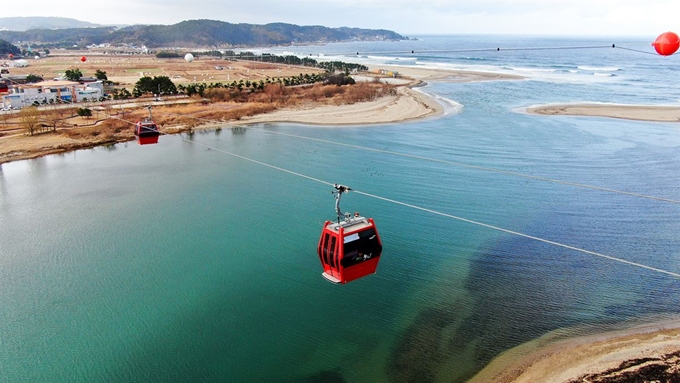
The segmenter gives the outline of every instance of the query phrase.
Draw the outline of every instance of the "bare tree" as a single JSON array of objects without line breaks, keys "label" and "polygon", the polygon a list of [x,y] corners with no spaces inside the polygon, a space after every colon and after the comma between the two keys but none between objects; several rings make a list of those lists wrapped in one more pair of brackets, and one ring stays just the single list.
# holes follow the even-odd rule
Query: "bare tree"
[{"label": "bare tree", "polygon": [[282,85],[280,84],[268,84],[264,87],[264,91],[270,102],[274,102],[280,100],[284,93],[284,89]]},{"label": "bare tree", "polygon": [[62,110],[57,108],[53,108],[52,110],[48,111],[44,111],[44,118],[46,122],[51,128],[52,132],[56,132],[59,127],[60,129],[63,125],[63,121],[64,117]]},{"label": "bare tree", "polygon": [[24,128],[29,135],[33,136],[40,124],[40,113],[36,106],[32,106],[23,108],[20,113],[20,123],[22,128]]},{"label": "bare tree", "polygon": [[6,126],[9,122],[9,120],[13,113],[11,113],[8,111],[5,112],[0,114],[2,117],[3,122]]}]

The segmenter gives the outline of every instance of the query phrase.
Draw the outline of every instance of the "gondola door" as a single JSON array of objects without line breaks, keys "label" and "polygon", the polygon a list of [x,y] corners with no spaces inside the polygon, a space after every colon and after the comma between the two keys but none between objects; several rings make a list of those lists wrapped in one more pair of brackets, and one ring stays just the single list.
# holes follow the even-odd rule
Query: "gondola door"
[{"label": "gondola door", "polygon": [[[331,222],[327,221],[325,224],[318,246],[318,254],[323,267],[323,277],[334,283],[342,283],[341,271],[340,268],[341,246],[340,233],[330,229]],[[343,231],[341,227],[339,231]]]}]

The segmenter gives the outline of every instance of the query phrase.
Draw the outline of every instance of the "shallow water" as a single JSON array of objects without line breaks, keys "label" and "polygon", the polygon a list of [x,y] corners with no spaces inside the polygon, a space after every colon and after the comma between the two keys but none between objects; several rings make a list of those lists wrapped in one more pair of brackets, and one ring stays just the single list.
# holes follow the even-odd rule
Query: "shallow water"
[{"label": "shallow water", "polygon": [[[680,282],[677,278],[352,193],[343,198],[342,209],[375,217],[385,248],[377,274],[341,287],[323,281],[315,247],[324,220],[333,218],[333,201],[329,186],[222,153],[229,152],[328,182],[339,182],[364,192],[679,273],[679,205],[456,166],[460,163],[612,188],[679,200],[680,142],[676,125],[590,118],[530,116],[513,109],[538,103],[574,100],[624,102],[639,94],[641,102],[670,101],[678,90],[650,91],[661,82],[656,62],[645,56],[607,56],[598,63],[596,53],[572,62],[543,51],[536,58],[506,58],[505,66],[616,66],[622,75],[580,84],[581,77],[512,81],[466,84],[434,83],[424,90],[463,104],[460,114],[414,122],[363,127],[329,128],[282,124],[203,132],[188,136],[163,136],[158,145],[141,147],[131,143],[1,165],[0,182],[0,381],[348,381],[465,381],[501,351],[562,327],[611,325],[637,317],[678,314]],[[277,133],[291,134],[447,161],[436,162],[313,141]],[[430,60],[431,65],[453,65],[456,58]],[[638,90],[629,88],[635,79],[644,79]],[[460,37],[436,43],[455,45]]]}]

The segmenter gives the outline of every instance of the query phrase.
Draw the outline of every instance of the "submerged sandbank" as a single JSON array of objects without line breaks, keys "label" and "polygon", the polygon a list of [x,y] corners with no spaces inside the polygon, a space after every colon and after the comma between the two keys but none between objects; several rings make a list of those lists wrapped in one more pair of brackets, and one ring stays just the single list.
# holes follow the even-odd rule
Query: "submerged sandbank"
[{"label": "submerged sandbank", "polygon": [[384,69],[398,72],[399,77],[407,77],[419,81],[426,81],[465,82],[493,81],[508,80],[520,80],[525,78],[521,76],[490,72],[440,69],[436,69],[423,67],[401,66],[370,66],[369,71],[373,72]]},{"label": "submerged sandbank", "polygon": [[641,371],[652,369],[668,373],[675,379],[680,379],[680,318],[637,325],[616,331],[564,339],[565,334],[568,330],[558,331],[505,352],[492,361],[488,366],[474,377],[468,383],[519,383],[540,382],[547,383],[588,381],[593,382],[624,382],[635,381],[623,379],[639,376]]},{"label": "submerged sandbank", "polygon": [[566,115],[615,118],[632,120],[662,122],[680,122],[680,106],[624,105],[626,104],[598,104],[580,103],[578,104],[557,104],[533,106],[525,109],[527,113],[543,115]]}]

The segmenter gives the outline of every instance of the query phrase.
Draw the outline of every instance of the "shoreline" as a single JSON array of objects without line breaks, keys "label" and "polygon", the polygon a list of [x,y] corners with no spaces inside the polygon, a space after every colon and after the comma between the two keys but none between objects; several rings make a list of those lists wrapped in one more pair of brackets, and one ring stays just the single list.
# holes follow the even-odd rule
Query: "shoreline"
[{"label": "shoreline", "polygon": [[[415,89],[427,85],[427,81],[446,82],[468,82],[520,80],[526,78],[521,76],[487,72],[393,65],[372,65],[367,72],[363,72],[357,75],[358,81],[372,81],[376,78],[396,86],[398,93],[394,96],[388,96],[372,101],[340,105],[315,105],[311,102],[306,106],[284,109],[236,120],[224,121],[223,125],[241,126],[271,123],[296,123],[320,126],[350,126],[384,124],[412,121],[416,119],[429,118],[448,114],[449,108],[445,100]],[[680,122],[680,106],[630,105],[580,102],[573,103],[537,105],[521,108],[522,113],[547,116],[560,115],[598,117],[655,122]],[[85,140],[74,140],[59,133],[50,133],[28,138],[16,134],[0,132],[0,164],[4,163],[115,143],[131,141],[130,137],[89,138]],[[215,126],[214,122],[194,126],[193,129],[208,129]],[[182,127],[174,126],[166,132],[172,134],[182,131]],[[386,73],[399,73],[396,78],[386,77]],[[458,111],[465,106],[455,105],[452,109]],[[235,74],[242,73],[235,68]]]},{"label": "shoreline", "polygon": [[522,109],[528,114],[549,116],[560,115],[613,118],[638,121],[659,122],[680,122],[680,106],[662,105],[611,104],[600,103],[584,103],[546,104],[527,107]]},{"label": "shoreline", "polygon": [[[352,104],[315,106],[312,102],[307,106],[285,109],[236,120],[221,122],[210,122],[193,127],[192,129],[207,129],[214,128],[218,125],[239,127],[267,123],[297,123],[321,126],[346,126],[369,125],[404,122],[424,118],[429,118],[445,114],[445,107],[434,97],[411,88],[423,85],[426,80],[467,82],[515,79],[516,77],[490,73],[403,67],[399,67],[400,78],[386,78],[378,73],[376,67],[360,75],[369,80],[380,76],[381,81],[392,83],[397,86],[397,94],[393,96],[386,96],[376,100]],[[94,137],[77,140],[64,135],[61,131],[41,134],[35,136],[15,135],[0,136],[0,164],[95,147],[130,141],[135,137],[109,137],[105,139]],[[161,132],[173,134],[185,131],[181,126],[162,127]]]},{"label": "shoreline", "polygon": [[654,320],[632,324],[622,324],[620,329],[583,334],[584,330],[572,329],[558,330],[504,352],[491,361],[486,367],[475,375],[468,383],[519,383],[542,382],[546,383],[615,382],[627,383],[640,376],[640,371],[655,368],[666,371],[674,378],[680,378],[680,317],[670,319]]},{"label": "shoreline", "polygon": [[[376,100],[352,104],[299,107],[279,110],[231,121],[211,121],[192,127],[193,130],[205,130],[220,127],[242,127],[252,125],[274,123],[296,123],[320,126],[343,126],[372,125],[405,122],[423,118],[435,117],[444,114],[444,106],[434,98],[422,92],[413,90],[406,86],[398,86],[396,96],[385,96]],[[14,133],[0,138],[0,164],[36,158],[53,154],[57,154],[125,142],[134,141],[134,137],[110,137],[105,139],[90,137],[78,140],[67,136],[63,133],[73,128],[62,129],[58,131],[29,136],[22,133]],[[163,126],[160,131],[166,134],[175,134],[187,131],[181,126]]]}]

